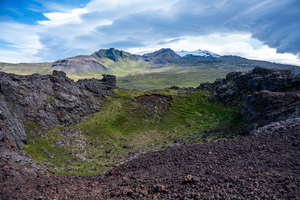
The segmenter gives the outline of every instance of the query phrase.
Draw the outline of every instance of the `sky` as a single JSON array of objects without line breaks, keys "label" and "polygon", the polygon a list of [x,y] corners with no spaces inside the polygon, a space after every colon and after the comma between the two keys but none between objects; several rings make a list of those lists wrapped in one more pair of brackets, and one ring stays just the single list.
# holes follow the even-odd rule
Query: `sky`
[{"label": "sky", "polygon": [[222,55],[236,55],[251,59],[264,60],[278,63],[291,64],[300,66],[300,0],[294,0],[179,0],[71,0],[0,0],[0,62],[18,63],[23,62],[52,62],[56,60],[79,55],[89,55],[100,49],[115,48],[137,54],[141,54],[155,51],[161,48],[170,48],[176,51],[184,50],[189,51],[194,51],[198,49],[207,50]]}]

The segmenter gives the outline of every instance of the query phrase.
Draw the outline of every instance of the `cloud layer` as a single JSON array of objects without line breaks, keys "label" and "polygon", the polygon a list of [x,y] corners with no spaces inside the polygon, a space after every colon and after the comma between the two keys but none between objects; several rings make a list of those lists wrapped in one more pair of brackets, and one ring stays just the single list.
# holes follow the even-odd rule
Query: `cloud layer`
[{"label": "cloud layer", "polygon": [[[235,52],[239,55],[249,53],[258,54],[255,58],[259,58],[259,52],[267,51],[271,54],[281,53],[284,59],[293,59],[292,63],[300,65],[300,60],[295,56],[283,53],[288,53],[296,55],[300,53],[300,2],[296,0],[250,0],[246,1],[234,0],[169,0],[164,3],[159,0],[130,0],[126,1],[120,0],[93,0],[84,7],[57,12],[44,13],[47,20],[39,21],[35,27],[36,31],[29,34],[38,38],[35,42],[36,53],[31,56],[44,61],[51,61],[80,54],[90,54],[97,49],[113,47],[136,52],[141,51],[148,51],[163,47],[175,47],[177,51],[183,49],[190,50],[188,45],[193,39],[199,43],[198,48],[205,49],[201,45],[211,46],[211,48],[219,48],[216,53],[230,54],[234,46],[244,52]],[[9,35],[0,35],[0,40],[18,45],[21,43],[7,39]],[[232,41],[232,35],[238,35],[240,42]],[[219,39],[208,41],[202,41],[212,39],[217,34]],[[29,44],[20,44],[25,46]]]}]

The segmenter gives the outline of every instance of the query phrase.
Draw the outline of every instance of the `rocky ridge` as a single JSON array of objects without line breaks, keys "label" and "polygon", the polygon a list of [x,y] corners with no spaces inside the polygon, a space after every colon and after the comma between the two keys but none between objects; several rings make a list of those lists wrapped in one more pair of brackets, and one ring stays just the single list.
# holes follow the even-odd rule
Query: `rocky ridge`
[{"label": "rocky ridge", "polygon": [[163,48],[159,50],[154,52],[141,55],[137,55],[126,52],[121,50],[113,49],[115,48],[111,48],[107,50],[106,49],[102,49],[93,53],[91,56],[99,60],[104,59],[109,59],[115,62],[119,62],[121,60],[119,59],[126,60],[130,60],[138,62],[146,62],[150,64],[151,68],[165,67],[166,65],[171,63],[174,59],[177,59],[182,58],[172,50],[168,48]]},{"label": "rocky ridge", "polygon": [[287,118],[291,116],[297,117],[299,112],[298,108],[300,105],[300,75],[294,75],[288,70],[276,70],[257,67],[248,72],[233,72],[228,74],[225,79],[218,79],[213,83],[201,83],[197,90],[202,89],[209,89],[214,94],[208,99],[211,101],[221,101],[227,104],[240,104],[240,110],[241,108],[240,116],[242,120],[248,122],[267,119],[269,120],[273,120],[277,118]]},{"label": "rocky ridge", "polygon": [[103,75],[103,80],[91,79],[85,79],[75,82],[67,77],[65,73],[60,71],[54,71],[52,75],[44,75],[36,74],[24,76],[9,74],[2,72],[0,74],[0,133],[1,138],[0,145],[4,149],[6,144],[2,141],[6,141],[18,149],[23,149],[23,145],[28,139],[25,130],[36,132],[37,129],[52,125],[69,125],[79,123],[84,116],[100,111],[102,99],[106,96],[112,94],[111,89],[115,87],[116,81],[116,77],[111,75]]}]

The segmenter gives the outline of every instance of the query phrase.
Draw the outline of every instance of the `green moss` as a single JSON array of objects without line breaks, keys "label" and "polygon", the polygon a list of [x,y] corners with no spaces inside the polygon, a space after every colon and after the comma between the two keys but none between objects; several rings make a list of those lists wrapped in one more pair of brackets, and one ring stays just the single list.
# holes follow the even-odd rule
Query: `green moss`
[{"label": "green moss", "polygon": [[59,95],[50,95],[48,96],[46,101],[44,101],[45,104],[52,103],[54,103],[56,99]]},{"label": "green moss", "polygon": [[33,121],[33,122],[28,123],[28,125],[24,127],[26,132],[28,133],[29,131],[34,129],[39,128],[37,121]]},{"label": "green moss", "polygon": [[284,90],[284,92],[292,91],[299,90],[300,87],[298,86],[294,86],[290,88]]},{"label": "green moss", "polygon": [[[139,151],[146,151],[150,149],[164,149],[169,145],[174,143],[175,139],[179,140],[181,144],[185,143],[189,144],[198,142],[209,141],[216,141],[223,139],[220,134],[213,134],[204,139],[204,130],[209,129],[216,129],[235,125],[231,116],[238,111],[232,106],[226,106],[219,102],[213,103],[207,101],[208,96],[211,95],[208,91],[188,92],[183,90],[163,90],[155,92],[136,92],[122,91],[114,89],[115,96],[108,97],[104,100],[102,110],[87,117],[79,124],[66,128],[62,126],[56,126],[50,127],[38,136],[30,140],[29,144],[25,146],[25,152],[35,158],[35,161],[48,163],[46,167],[58,175],[82,175],[101,174],[115,165],[127,159]],[[151,107],[141,107],[134,102],[136,97],[154,94],[172,99],[169,103],[169,109],[164,114],[152,112],[151,108],[157,110],[158,105]],[[75,132],[80,135],[74,136],[70,135],[68,136],[61,133],[63,129]],[[126,145],[132,146],[130,148],[122,148]],[[50,156],[54,153],[54,157]]]}]

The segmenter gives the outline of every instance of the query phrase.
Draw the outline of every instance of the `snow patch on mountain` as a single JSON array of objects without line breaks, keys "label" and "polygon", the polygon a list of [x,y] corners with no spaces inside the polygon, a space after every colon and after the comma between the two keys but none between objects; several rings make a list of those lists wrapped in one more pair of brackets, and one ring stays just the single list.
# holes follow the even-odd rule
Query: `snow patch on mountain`
[{"label": "snow patch on mountain", "polygon": [[208,57],[219,58],[220,56],[220,55],[210,52],[210,51],[198,49],[197,51],[184,51],[186,50],[178,51],[174,52],[182,57],[197,57],[195,56]]}]

